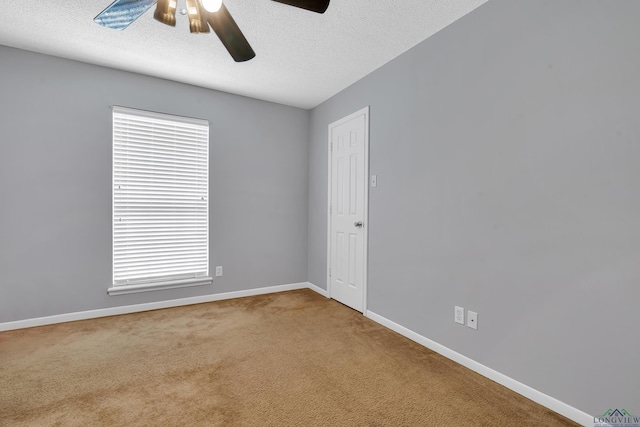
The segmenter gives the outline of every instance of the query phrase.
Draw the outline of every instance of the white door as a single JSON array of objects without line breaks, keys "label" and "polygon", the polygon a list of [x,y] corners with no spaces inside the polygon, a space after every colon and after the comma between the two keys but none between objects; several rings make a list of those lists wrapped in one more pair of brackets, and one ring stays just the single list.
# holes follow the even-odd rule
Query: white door
[{"label": "white door", "polygon": [[365,299],[367,260],[368,157],[368,118],[369,112],[368,107],[330,125],[329,126],[329,159],[330,163],[329,208],[329,233],[328,252],[329,268],[328,275],[330,297],[362,313],[365,309]]}]

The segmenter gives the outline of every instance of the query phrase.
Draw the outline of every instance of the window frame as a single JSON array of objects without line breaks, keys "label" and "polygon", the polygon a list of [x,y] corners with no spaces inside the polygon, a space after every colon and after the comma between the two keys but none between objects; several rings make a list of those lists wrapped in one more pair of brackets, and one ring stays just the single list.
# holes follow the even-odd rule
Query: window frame
[{"label": "window frame", "polygon": [[[194,286],[208,285],[212,283],[210,272],[209,245],[210,224],[209,187],[209,142],[210,135],[209,122],[205,120],[116,106],[112,106],[112,113],[112,258],[112,282],[107,291],[109,295],[117,295]],[[198,132],[204,132],[204,137],[200,134],[191,141],[199,149],[204,148],[204,157],[201,152],[191,165],[201,172],[203,157],[205,165],[205,179],[199,178],[193,185],[194,191],[201,192],[198,197],[202,196],[202,185],[205,185],[204,194],[204,204],[200,203],[197,207],[193,208],[192,216],[186,221],[193,221],[197,216],[197,211],[204,206],[206,222],[205,230],[206,238],[205,248],[206,260],[206,267],[203,274],[202,267],[193,271],[160,277],[158,271],[150,273],[156,276],[144,278],[139,277],[123,280],[119,273],[121,279],[117,280],[116,268],[127,268],[128,261],[117,264],[116,259],[116,194],[121,195],[126,193],[116,191],[116,168],[129,164],[117,159],[116,151],[128,142],[125,137],[116,134],[121,129],[120,124],[116,125],[116,120],[140,120],[146,123],[150,130],[141,139],[148,139],[150,145],[162,145],[163,140],[153,140],[153,133],[158,132],[158,128],[166,129],[166,125],[194,129]],[[144,197],[144,191],[152,191],[155,184],[146,185],[143,182],[142,187],[151,187],[152,189],[139,190]],[[159,160],[151,155],[147,161],[151,162]],[[151,149],[153,154],[164,150],[156,148]],[[184,137],[186,133],[181,133],[176,139]],[[131,202],[129,198],[121,207]],[[169,148],[166,153],[171,154],[173,150]],[[195,256],[202,260],[203,254]],[[122,216],[118,216],[118,220],[122,221]],[[176,254],[168,252],[168,256]],[[119,171],[117,176],[123,175]],[[198,234],[203,234],[201,229]],[[123,256],[122,251],[118,255]],[[147,144],[143,142],[137,144]],[[160,266],[155,268],[164,268]]]}]

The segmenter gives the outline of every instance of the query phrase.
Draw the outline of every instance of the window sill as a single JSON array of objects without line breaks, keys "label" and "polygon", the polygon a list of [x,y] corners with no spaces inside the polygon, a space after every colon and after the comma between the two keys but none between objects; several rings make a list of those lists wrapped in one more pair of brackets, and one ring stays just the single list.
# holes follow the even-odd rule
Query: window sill
[{"label": "window sill", "polygon": [[146,284],[113,286],[107,289],[108,294],[112,296],[152,291],[177,288],[199,286],[208,285],[212,283],[212,277],[201,277],[201,278],[178,280],[156,283]]}]

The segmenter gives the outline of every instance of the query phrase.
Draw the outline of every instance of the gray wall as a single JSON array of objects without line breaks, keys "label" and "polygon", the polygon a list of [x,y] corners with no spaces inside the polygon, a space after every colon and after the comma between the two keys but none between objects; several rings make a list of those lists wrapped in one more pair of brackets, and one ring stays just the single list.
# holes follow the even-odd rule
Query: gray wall
[{"label": "gray wall", "polygon": [[[601,1],[591,0],[491,1],[311,111],[309,235],[309,281],[326,289],[327,125],[363,107],[371,105],[370,173],[378,175],[378,187],[370,190],[368,309],[593,416],[613,407],[624,407],[633,414],[640,413],[640,342],[636,328],[640,323],[640,62],[640,3],[635,0]],[[452,322],[454,304],[479,312],[478,332]]]},{"label": "gray wall", "polygon": [[[4,322],[64,313],[300,282],[307,279],[308,111],[37,54],[0,46],[0,322]],[[224,266],[224,278],[215,278],[212,286],[168,290],[110,297],[106,291],[111,283],[111,105],[116,105],[207,119],[211,128],[210,161],[210,266]]]}]

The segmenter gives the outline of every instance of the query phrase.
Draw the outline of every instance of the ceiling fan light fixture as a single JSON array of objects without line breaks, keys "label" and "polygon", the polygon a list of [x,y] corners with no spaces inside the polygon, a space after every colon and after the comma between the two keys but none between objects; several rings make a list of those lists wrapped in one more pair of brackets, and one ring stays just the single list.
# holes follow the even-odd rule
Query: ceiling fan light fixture
[{"label": "ceiling fan light fixture", "polygon": [[177,0],[158,0],[156,8],[154,15],[154,19],[167,25],[174,26],[176,25],[176,19],[175,15],[177,6]]},{"label": "ceiling fan light fixture", "polygon": [[186,0],[190,29],[191,33],[210,33],[209,27],[203,12],[200,7],[199,0]]},{"label": "ceiling fan light fixture", "polygon": [[218,11],[221,8],[222,4],[222,0],[200,0],[201,3],[203,7],[206,11],[210,13],[214,13]]}]

